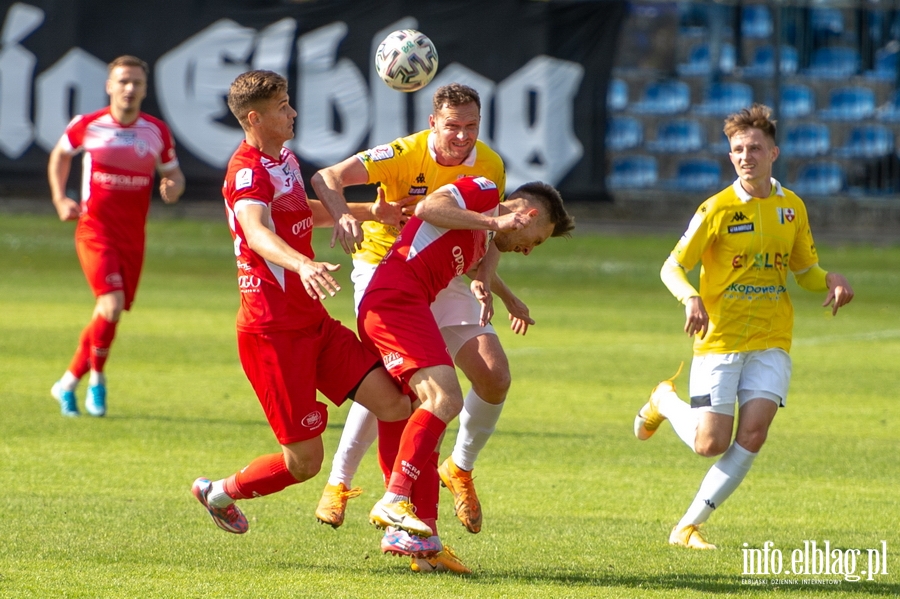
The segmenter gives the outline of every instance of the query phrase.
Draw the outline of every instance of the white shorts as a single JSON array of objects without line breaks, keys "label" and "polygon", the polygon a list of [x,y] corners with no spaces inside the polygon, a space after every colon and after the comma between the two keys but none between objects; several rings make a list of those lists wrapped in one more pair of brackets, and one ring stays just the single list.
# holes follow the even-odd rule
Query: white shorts
[{"label": "white shorts", "polygon": [[[459,276],[452,280],[448,287],[439,292],[431,306],[431,310],[440,329],[450,355],[454,359],[461,346],[469,340],[484,334],[497,334],[492,325],[480,326],[481,305],[471,292],[467,277]],[[354,259],[351,279],[354,285],[354,301],[357,314],[359,305],[366,288],[373,275],[377,265]]]},{"label": "white shorts", "polygon": [[726,354],[705,354],[693,358],[690,376],[690,391],[692,408],[733,416],[735,412],[735,399],[741,407],[749,400],[757,398],[769,399],[783,408],[786,404],[786,398],[791,376],[792,364],[789,354],[780,348]]}]

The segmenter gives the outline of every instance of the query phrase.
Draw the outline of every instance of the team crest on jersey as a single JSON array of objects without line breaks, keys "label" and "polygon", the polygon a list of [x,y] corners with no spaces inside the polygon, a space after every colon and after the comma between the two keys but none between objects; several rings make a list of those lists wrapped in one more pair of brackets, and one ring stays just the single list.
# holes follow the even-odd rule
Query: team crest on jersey
[{"label": "team crest on jersey", "polygon": [[492,181],[484,177],[477,177],[472,180],[483,190],[496,189],[496,184]]},{"label": "team crest on jersey", "polygon": [[306,415],[301,421],[301,425],[307,428],[314,430],[322,424],[323,420],[322,416],[317,410]]},{"label": "team crest on jersey", "polygon": [[380,145],[366,151],[365,153],[371,160],[376,162],[392,158],[395,156],[394,149],[391,145],[386,144],[384,145]]},{"label": "team crest on jersey", "polygon": [[403,357],[397,352],[390,352],[383,355],[382,359],[386,369],[390,370],[403,364]]},{"label": "team crest on jersey", "polygon": [[235,178],[235,186],[236,190],[244,189],[251,186],[253,182],[253,172],[251,168],[243,168],[238,171]]},{"label": "team crest on jersey", "polygon": [[777,208],[778,219],[781,225],[782,224],[793,222],[795,218],[795,212],[793,208],[782,208]]},{"label": "team crest on jersey", "polygon": [[139,157],[144,157],[148,152],[149,148],[147,143],[144,139],[137,138],[134,143],[134,149],[136,153]]}]

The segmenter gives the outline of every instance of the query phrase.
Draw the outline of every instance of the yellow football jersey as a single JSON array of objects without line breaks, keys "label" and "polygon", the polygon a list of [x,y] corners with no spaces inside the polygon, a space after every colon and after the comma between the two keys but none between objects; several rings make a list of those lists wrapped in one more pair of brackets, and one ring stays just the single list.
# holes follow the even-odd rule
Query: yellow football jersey
[{"label": "yellow football jersey", "polygon": [[710,317],[709,331],[704,339],[694,338],[695,354],[740,352],[773,348],[790,349],[792,339],[793,309],[786,287],[788,271],[804,271],[819,262],[803,200],[773,179],[773,191],[767,199],[754,198],[745,192],[738,182],[702,203],[669,257],[688,271],[701,262],[699,292]]},{"label": "yellow football jersey", "polygon": [[[385,193],[385,201],[397,201],[409,196],[418,196],[422,198],[443,186],[465,176],[483,176],[496,183],[503,200],[506,181],[505,168],[500,156],[479,139],[468,158],[459,166],[442,166],[436,162],[430,130],[424,130],[409,136],[397,139],[389,144],[381,145],[356,154],[368,172],[370,184],[379,182]],[[353,258],[374,264],[380,262],[399,234],[399,229],[373,221],[365,221],[362,226],[365,237],[362,248],[353,254]]]}]

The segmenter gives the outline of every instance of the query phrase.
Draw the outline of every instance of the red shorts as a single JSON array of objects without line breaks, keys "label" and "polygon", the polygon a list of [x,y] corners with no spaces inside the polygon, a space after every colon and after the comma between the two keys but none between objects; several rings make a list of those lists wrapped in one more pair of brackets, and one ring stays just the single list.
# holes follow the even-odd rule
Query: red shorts
[{"label": "red shorts", "polygon": [[418,369],[441,365],[454,366],[453,362],[429,305],[425,299],[411,295],[396,289],[377,289],[365,294],[359,306],[358,327],[363,343],[374,351],[378,351],[387,370],[402,386],[404,394],[410,392],[409,380]]},{"label": "red shorts", "polygon": [[241,363],[279,443],[283,445],[311,439],[321,435],[327,423],[326,405],[317,401],[316,389],[336,405],[341,405],[370,371],[379,364],[377,357],[365,349],[353,332],[332,318],[326,318],[319,324],[305,329],[264,333],[249,333],[238,331],[238,346]]},{"label": "red shorts", "polygon": [[124,309],[129,310],[134,300],[144,260],[144,252],[142,248],[135,250],[123,250],[98,240],[76,237],[76,251],[87,281],[96,297],[121,290],[125,298]]}]

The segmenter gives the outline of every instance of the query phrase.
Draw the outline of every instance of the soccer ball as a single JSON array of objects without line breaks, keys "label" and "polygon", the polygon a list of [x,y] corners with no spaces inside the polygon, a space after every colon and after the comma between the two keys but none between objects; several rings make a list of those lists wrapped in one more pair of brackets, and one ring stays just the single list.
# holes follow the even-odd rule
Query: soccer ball
[{"label": "soccer ball", "polygon": [[377,74],[390,88],[404,92],[411,92],[419,90],[431,81],[438,69],[438,54],[432,41],[421,32],[411,29],[393,31],[378,46],[375,56],[375,66]]}]

